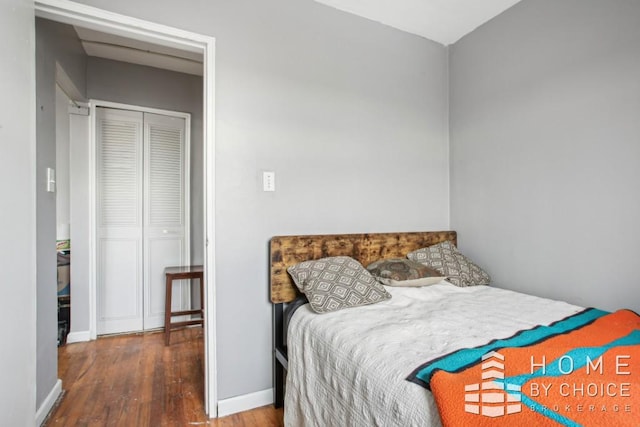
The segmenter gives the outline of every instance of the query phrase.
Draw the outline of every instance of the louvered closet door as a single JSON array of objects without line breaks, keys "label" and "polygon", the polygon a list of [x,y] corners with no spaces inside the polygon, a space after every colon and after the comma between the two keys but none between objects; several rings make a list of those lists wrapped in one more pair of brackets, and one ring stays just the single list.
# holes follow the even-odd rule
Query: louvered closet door
[{"label": "louvered closet door", "polygon": [[[176,266],[189,264],[188,229],[187,205],[188,199],[188,182],[185,134],[185,120],[181,118],[144,113],[144,143],[145,195],[143,228],[144,236],[144,262],[145,266],[144,283],[144,329],[152,329],[164,326],[165,292],[165,282],[164,269],[168,266]],[[175,281],[173,285],[173,311],[186,310],[190,308],[190,290],[185,281]]]},{"label": "louvered closet door", "polygon": [[143,330],[143,295],[142,291],[143,279],[143,251],[142,214],[143,202],[143,155],[142,150],[143,114],[138,112],[98,108],[96,121],[97,177],[97,296],[97,334],[104,334]]},{"label": "louvered closet door", "polygon": [[[188,212],[188,142],[185,138],[185,119],[123,110],[97,108],[97,199],[98,203],[97,260],[97,333],[103,334],[148,330],[164,326],[165,289],[164,268],[189,264]],[[184,281],[175,281],[173,287],[173,311],[190,309],[190,289]]]}]

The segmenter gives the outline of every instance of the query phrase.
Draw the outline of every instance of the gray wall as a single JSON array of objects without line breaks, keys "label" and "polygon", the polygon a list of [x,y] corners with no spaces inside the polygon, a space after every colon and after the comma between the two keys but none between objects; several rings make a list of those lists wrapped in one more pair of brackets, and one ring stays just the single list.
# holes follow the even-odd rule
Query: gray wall
[{"label": "gray wall", "polygon": [[633,0],[525,0],[457,42],[450,50],[451,224],[460,234],[461,248],[489,270],[498,286],[607,309],[627,307],[640,311],[637,265],[640,255],[639,234],[640,202],[640,2]]},{"label": "gray wall", "polygon": [[0,159],[4,160],[0,173],[0,193],[2,197],[2,207],[0,211],[1,237],[4,244],[0,246],[0,264],[2,268],[2,295],[4,303],[0,312],[0,322],[3,326],[0,332],[0,424],[8,426],[24,426],[33,425],[36,408],[36,303],[35,244],[36,240],[35,161],[35,89],[34,85],[35,51],[33,2],[29,0],[2,0],[0,4],[0,55],[2,62],[0,69],[0,91],[3,95],[0,99]]},{"label": "gray wall", "polygon": [[86,65],[85,55],[73,29],[69,26],[60,25],[43,20],[36,19],[36,85],[37,103],[36,114],[37,124],[36,175],[37,185],[36,192],[37,214],[37,372],[36,403],[38,408],[57,382],[57,323],[56,238],[56,200],[55,193],[46,192],[46,168],[56,168],[55,97],[56,61],[60,64],[79,90],[84,91],[86,82],[84,76]]},{"label": "gray wall", "polygon": [[[448,195],[447,52],[443,46],[307,0],[286,0],[188,1],[179,3],[170,1],[82,0],[86,4],[216,37],[216,232],[215,245],[217,293],[216,313],[218,325],[218,391],[221,399],[271,388],[271,307],[268,301],[268,242],[271,236],[286,234],[448,229]],[[261,176],[263,169],[276,171],[276,193],[262,193]]]},{"label": "gray wall", "polygon": [[202,113],[203,103],[202,80],[200,76],[191,75],[94,57],[89,57],[87,67],[87,97],[93,99],[191,113],[191,221],[191,254],[193,263],[201,264],[203,260],[204,237],[203,200],[203,128]]}]

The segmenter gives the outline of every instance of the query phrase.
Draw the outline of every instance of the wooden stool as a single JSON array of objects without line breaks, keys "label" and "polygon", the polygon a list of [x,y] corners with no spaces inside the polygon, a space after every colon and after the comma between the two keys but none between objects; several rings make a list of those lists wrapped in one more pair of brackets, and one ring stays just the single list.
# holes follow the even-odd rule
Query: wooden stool
[{"label": "wooden stool", "polygon": [[[167,347],[170,343],[170,334],[172,329],[197,324],[204,326],[204,273],[203,266],[178,266],[165,268],[166,282],[165,320],[165,344]],[[173,312],[171,311],[172,303],[172,284],[173,280],[182,280],[185,279],[199,279],[200,285],[200,309],[188,310]],[[197,319],[172,323],[170,319],[174,316],[191,315],[193,314],[200,314],[201,318]]]}]

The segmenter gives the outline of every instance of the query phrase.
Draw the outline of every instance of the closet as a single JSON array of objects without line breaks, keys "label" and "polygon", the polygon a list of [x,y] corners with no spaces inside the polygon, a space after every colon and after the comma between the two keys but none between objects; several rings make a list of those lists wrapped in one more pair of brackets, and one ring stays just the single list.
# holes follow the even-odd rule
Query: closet
[{"label": "closet", "polygon": [[[164,311],[165,291],[164,268],[168,266],[188,265],[190,260],[189,246],[189,164],[188,115],[183,114],[175,116],[110,108],[97,108],[95,127],[96,147],[96,211],[97,215],[96,244],[96,288],[97,334],[106,334],[148,330],[164,326]],[[183,281],[174,283],[173,307],[176,311],[190,308],[189,289]]]}]

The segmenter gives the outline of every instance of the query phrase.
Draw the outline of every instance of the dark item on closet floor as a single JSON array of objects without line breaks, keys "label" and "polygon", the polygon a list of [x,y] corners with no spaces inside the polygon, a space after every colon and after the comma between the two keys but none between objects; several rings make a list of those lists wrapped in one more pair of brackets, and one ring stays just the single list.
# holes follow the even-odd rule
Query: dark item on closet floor
[{"label": "dark item on closet floor", "polygon": [[67,322],[65,321],[58,321],[58,325],[57,346],[59,347],[65,345],[66,343],[68,333],[68,329]]},{"label": "dark item on closet floor", "polygon": [[70,330],[71,321],[70,316],[70,297],[58,297],[58,346],[66,344],[68,334]]}]

